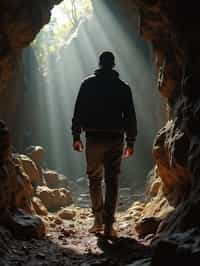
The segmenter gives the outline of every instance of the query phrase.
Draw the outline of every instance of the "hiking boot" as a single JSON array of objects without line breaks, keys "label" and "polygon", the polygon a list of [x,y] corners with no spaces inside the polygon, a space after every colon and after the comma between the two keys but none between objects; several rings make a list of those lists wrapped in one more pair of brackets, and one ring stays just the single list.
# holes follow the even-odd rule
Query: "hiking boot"
[{"label": "hiking boot", "polygon": [[103,224],[98,224],[94,223],[94,225],[87,231],[90,233],[98,233],[102,231],[103,231],[104,227],[103,228]]},{"label": "hiking boot", "polygon": [[104,237],[109,238],[117,237],[117,232],[114,228],[112,224],[105,224],[104,231]]}]

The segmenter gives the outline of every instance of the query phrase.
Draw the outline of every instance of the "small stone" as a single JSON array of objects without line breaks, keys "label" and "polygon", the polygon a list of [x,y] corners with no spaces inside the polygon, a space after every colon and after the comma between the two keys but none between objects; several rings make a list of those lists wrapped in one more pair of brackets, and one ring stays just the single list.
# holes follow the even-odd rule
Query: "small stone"
[{"label": "small stone", "polygon": [[42,202],[38,197],[33,197],[32,201],[33,205],[33,206],[35,210],[38,215],[44,216],[48,215],[48,211],[47,209]]},{"label": "small stone", "polygon": [[61,232],[64,236],[68,237],[76,233],[74,232],[76,231],[70,230],[72,229],[67,229],[63,228],[61,231]]},{"label": "small stone", "polygon": [[37,163],[40,163],[44,158],[44,154],[45,152],[43,147],[39,146],[29,146],[31,147],[27,147],[26,150],[27,155],[34,161]]},{"label": "small stone", "polygon": [[50,225],[48,225],[52,228],[55,228],[56,227],[56,223],[50,223]]},{"label": "small stone", "polygon": [[161,219],[156,217],[146,217],[148,218],[144,218],[136,224],[135,229],[139,236],[142,237],[143,237],[149,234],[155,234],[158,227],[161,221]]},{"label": "small stone", "polygon": [[62,209],[58,212],[58,216],[62,219],[67,220],[71,220],[76,216],[76,212],[74,210],[65,208],[66,209]]},{"label": "small stone", "polygon": [[126,220],[130,220],[134,218],[130,215],[128,215],[124,216],[125,221]]},{"label": "small stone", "polygon": [[61,208],[62,207],[69,206],[71,203],[72,205],[72,196],[70,191],[64,188],[56,189],[51,189],[46,186],[38,186],[36,190],[36,196],[41,199],[41,200],[48,210],[57,210]]},{"label": "small stone", "polygon": [[43,172],[45,180],[46,180],[47,186],[53,188],[58,187],[60,181],[59,176],[59,174],[57,172],[50,170],[46,171]]},{"label": "small stone", "polygon": [[57,217],[56,216],[55,223],[55,224],[60,225],[63,223],[61,219]]}]

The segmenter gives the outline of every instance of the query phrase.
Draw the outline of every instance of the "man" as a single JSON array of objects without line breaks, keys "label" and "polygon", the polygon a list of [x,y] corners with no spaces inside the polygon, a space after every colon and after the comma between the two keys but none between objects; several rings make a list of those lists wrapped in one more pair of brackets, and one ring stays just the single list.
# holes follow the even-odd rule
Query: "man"
[{"label": "man", "polygon": [[[135,152],[133,148],[137,133],[137,127],[136,116],[130,87],[121,80],[120,80],[118,72],[113,69],[115,65],[115,58],[112,52],[107,51],[100,54],[99,63],[100,68],[96,70],[95,75],[89,77],[82,82],[75,105],[74,115],[72,121],[73,147],[75,151],[82,151],[84,147],[80,137],[82,131],[85,131],[86,139],[86,150],[87,170],[92,208],[95,219],[92,228],[88,231],[94,233],[104,230],[105,237],[115,236],[116,232],[113,227],[115,211],[116,210],[118,195],[118,178],[120,171],[120,167],[123,151],[126,158],[130,156]],[[103,173],[105,180],[105,200],[103,199],[102,190],[102,185]],[[124,135],[125,137],[126,146],[124,150]]]}]

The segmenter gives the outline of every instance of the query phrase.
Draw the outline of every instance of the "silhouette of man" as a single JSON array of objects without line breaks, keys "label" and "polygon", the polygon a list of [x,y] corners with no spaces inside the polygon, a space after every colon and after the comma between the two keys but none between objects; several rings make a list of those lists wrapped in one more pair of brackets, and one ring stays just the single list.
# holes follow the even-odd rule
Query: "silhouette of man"
[{"label": "silhouette of man", "polygon": [[[87,78],[82,83],[76,101],[72,123],[73,147],[75,151],[82,151],[84,147],[80,137],[82,131],[85,131],[86,139],[86,150],[87,172],[89,180],[89,187],[92,206],[92,210],[94,215],[94,225],[88,231],[92,233],[103,231],[106,237],[115,236],[116,232],[113,226],[115,219],[115,211],[117,206],[118,192],[118,179],[120,171],[120,166],[123,154],[128,158],[134,153],[134,144],[137,133],[137,124],[132,95],[130,87],[119,78],[119,73],[114,70],[115,62],[115,58],[112,52],[106,51],[100,55],[99,62],[99,69],[95,71],[95,74]],[[102,188],[102,183],[103,175],[105,182],[105,200],[103,199]],[[124,149],[124,136],[126,145]]]}]

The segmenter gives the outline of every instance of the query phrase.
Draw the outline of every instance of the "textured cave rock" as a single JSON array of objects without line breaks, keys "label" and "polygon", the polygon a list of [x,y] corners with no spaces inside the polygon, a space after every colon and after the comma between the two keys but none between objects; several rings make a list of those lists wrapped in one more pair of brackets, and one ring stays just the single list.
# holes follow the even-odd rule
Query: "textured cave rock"
[{"label": "textured cave rock", "polygon": [[[177,230],[185,230],[195,226],[199,227],[199,221],[196,217],[195,213],[199,210],[199,195],[197,192],[199,189],[199,161],[199,132],[198,128],[199,112],[199,93],[197,87],[199,83],[199,75],[198,71],[199,59],[196,55],[200,40],[198,36],[197,26],[200,19],[196,10],[197,6],[195,3],[189,5],[182,1],[165,2],[162,7],[161,1],[154,1],[160,8],[159,12],[161,16],[160,22],[163,26],[163,30],[154,26],[150,26],[154,29],[155,35],[147,39],[153,42],[154,47],[161,44],[162,57],[165,62],[163,66],[158,70],[161,72],[159,76],[163,76],[163,82],[158,84],[160,90],[165,87],[166,82],[175,80],[176,84],[170,86],[171,91],[167,97],[168,102],[171,109],[171,116],[174,126],[170,133],[165,135],[164,143],[167,148],[170,165],[169,170],[174,174],[170,179],[179,178],[180,183],[175,180],[174,185],[180,192],[184,187],[189,190],[184,198],[171,216],[168,222],[168,229]],[[165,70],[166,62],[171,62],[172,68],[177,70],[177,77],[173,78],[169,75],[167,70]],[[148,7],[141,7],[148,13]],[[179,174],[173,172],[175,169],[179,171]],[[160,65],[161,61],[158,60],[157,64]],[[166,34],[164,29],[169,30]],[[164,48],[168,46],[167,52]],[[165,181],[165,176],[161,176]],[[148,24],[148,16],[146,21]],[[145,33],[145,28],[142,29]],[[155,48],[155,55],[157,53]],[[158,11],[152,11],[155,13]],[[184,22],[189,21],[189,23]]]},{"label": "textured cave rock", "polygon": [[21,60],[22,49],[30,44],[34,39],[36,35],[44,25],[48,23],[50,19],[51,10],[55,4],[59,4],[62,0],[42,0],[44,1],[37,0],[33,1],[15,0],[1,0],[0,5],[0,78],[0,118],[6,121],[11,131],[12,138],[16,138],[16,142],[21,141],[17,138],[16,125],[16,120],[19,129],[20,118],[19,119],[17,110],[20,110],[20,106],[23,101],[23,91],[25,88],[23,77],[23,68]]},{"label": "textured cave rock", "polygon": [[42,176],[39,171],[37,166],[34,162],[34,161],[29,158],[28,156],[24,155],[18,155],[18,160],[21,165],[26,173],[30,178],[31,179],[31,183],[35,186],[39,184],[42,185],[43,183]]},{"label": "textured cave rock", "polygon": [[33,189],[30,178],[24,171],[20,164],[19,159],[13,156],[11,152],[11,148],[10,135],[8,129],[3,122],[0,122],[0,176],[1,180],[0,185],[0,207],[1,211],[0,224],[11,231],[15,237],[22,238],[26,237],[30,238],[35,237],[43,237],[45,234],[45,227],[43,221],[38,217],[34,216],[35,212],[31,200],[33,193]]},{"label": "textured cave rock", "polygon": [[187,197],[190,189],[191,177],[190,173],[187,167],[187,161],[189,141],[185,135],[176,125],[173,120],[170,120],[163,129],[161,129],[155,140],[153,150],[153,154],[157,164],[157,173],[162,179],[164,186],[164,192],[166,196],[170,200],[172,205],[176,205]]},{"label": "textured cave rock", "polygon": [[[200,40],[198,32],[200,21],[198,10],[198,4],[194,1],[190,2],[177,0],[176,1],[146,0],[120,0],[116,2],[121,6],[131,23],[136,5],[140,11],[140,19],[139,28],[142,38],[151,43],[154,51],[154,58],[157,69],[157,87],[161,94],[166,99],[167,103],[169,121],[164,128],[160,130],[154,142],[153,153],[157,167],[157,173],[162,180],[164,193],[160,200],[166,199],[171,204],[176,207],[174,212],[165,220],[165,225],[158,230],[168,233],[184,231],[193,227],[199,227],[200,221],[196,216],[200,209],[200,185],[199,181],[200,167],[200,141],[199,120],[200,92],[198,88],[200,81],[199,69],[200,61],[199,52]],[[108,1],[112,5],[114,1]]]},{"label": "textured cave rock", "polygon": [[71,193],[68,189],[64,188],[56,189],[52,189],[46,186],[38,186],[36,190],[36,196],[42,201],[46,208],[52,211],[58,210],[62,207],[64,207],[72,204],[73,202]]},{"label": "textured cave rock", "polygon": [[[148,179],[148,183],[146,189],[145,198],[144,202],[134,202],[132,206],[129,208],[128,213],[134,217],[135,223],[135,229],[138,237],[143,238],[147,238],[149,240],[160,230],[161,226],[165,220],[169,217],[174,210],[178,203],[177,198],[176,191],[172,190],[171,192],[167,191],[164,183],[157,173],[158,167],[156,166],[149,174]],[[169,179],[169,175],[165,175],[168,177]]]},{"label": "textured cave rock", "polygon": [[29,178],[24,172],[16,161],[12,156],[10,149],[10,139],[8,130],[6,126],[1,121],[0,130],[1,156],[0,165],[1,180],[0,191],[0,209],[6,209],[22,208],[31,213],[31,206],[30,199],[32,192],[32,186]]}]

